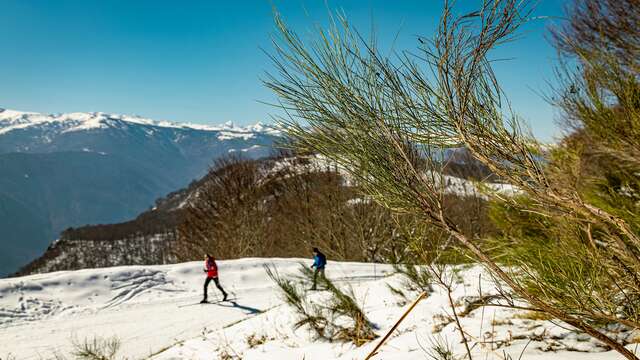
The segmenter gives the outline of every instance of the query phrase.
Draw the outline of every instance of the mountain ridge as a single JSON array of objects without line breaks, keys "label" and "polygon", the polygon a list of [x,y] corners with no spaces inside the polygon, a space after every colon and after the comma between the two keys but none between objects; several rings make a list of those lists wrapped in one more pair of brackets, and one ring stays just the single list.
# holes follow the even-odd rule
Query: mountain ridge
[{"label": "mountain ridge", "polygon": [[136,116],[96,113],[44,114],[3,109],[0,113],[0,215],[0,276],[7,275],[41,254],[63,229],[87,224],[116,223],[130,219],[153,206],[155,200],[186,186],[192,181],[202,177],[215,159],[235,152],[249,158],[260,158],[271,154],[275,143],[281,138],[281,132],[276,127],[259,123],[251,126],[240,127],[229,124],[217,126],[186,124],[152,120]]},{"label": "mountain ridge", "polygon": [[104,128],[110,125],[107,121],[122,121],[134,124],[156,127],[199,130],[206,131],[228,131],[240,133],[257,132],[269,132],[275,135],[281,135],[280,129],[276,126],[265,124],[259,121],[256,124],[243,127],[234,125],[230,120],[220,125],[208,125],[184,122],[177,122],[162,120],[159,121],[137,115],[130,115],[100,112],[80,112],[44,114],[44,113],[22,111],[10,109],[0,108],[0,135],[11,131],[23,129],[38,125],[51,124],[71,124],[76,126],[66,129],[66,131],[73,131],[88,130],[94,128]]}]

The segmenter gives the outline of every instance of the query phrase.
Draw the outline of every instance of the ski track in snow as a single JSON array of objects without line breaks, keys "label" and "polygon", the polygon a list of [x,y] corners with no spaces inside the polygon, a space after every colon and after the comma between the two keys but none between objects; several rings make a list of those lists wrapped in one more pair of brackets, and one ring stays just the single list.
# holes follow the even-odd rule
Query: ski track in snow
[{"label": "ski track in snow", "polygon": [[[68,355],[72,349],[72,339],[82,340],[116,335],[122,342],[120,355],[129,359],[151,358],[157,360],[192,359],[219,359],[223,353],[238,354],[244,359],[312,360],[321,359],[363,359],[377,341],[358,347],[349,344],[315,341],[306,328],[293,330],[293,324],[298,320],[291,309],[283,303],[263,267],[266,263],[275,265],[281,275],[298,274],[299,263],[310,264],[309,259],[241,259],[219,262],[221,284],[231,295],[232,301],[203,305],[195,304],[201,299],[204,276],[201,262],[154,266],[131,266],[59,272],[0,280],[0,360],[12,355],[16,359],[50,359],[57,353]],[[590,338],[570,332],[549,322],[518,318],[515,310],[493,307],[476,309],[460,320],[475,342],[484,341],[506,344],[497,350],[476,345],[473,350],[478,359],[501,359],[503,350],[516,360],[526,345],[522,360],[565,359],[604,360],[623,359],[614,352],[606,351]],[[340,286],[351,286],[369,318],[377,326],[377,335],[383,335],[402,313],[408,302],[390,291],[388,284],[400,289],[404,281],[389,265],[329,262],[326,274]],[[435,339],[443,339],[453,346],[457,354],[465,354],[454,323],[443,324],[450,311],[447,306],[446,293],[436,288],[435,292],[422,302],[397,330],[375,359],[428,359],[426,351]],[[463,283],[458,284],[453,295],[461,305],[477,296],[479,283],[485,296],[493,289],[490,279],[478,266],[461,271]],[[328,294],[320,291],[307,294],[311,300],[322,303]],[[247,339],[252,336],[265,339],[264,343],[251,347]],[[213,284],[209,289],[212,300],[220,296]],[[559,351],[541,351],[553,348]],[[410,297],[418,295],[410,291]]]}]

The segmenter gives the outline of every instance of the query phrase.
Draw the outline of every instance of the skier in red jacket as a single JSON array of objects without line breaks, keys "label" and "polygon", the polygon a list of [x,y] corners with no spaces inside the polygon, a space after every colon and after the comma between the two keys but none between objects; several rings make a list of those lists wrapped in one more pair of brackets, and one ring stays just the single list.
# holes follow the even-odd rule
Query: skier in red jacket
[{"label": "skier in red jacket", "polygon": [[206,253],[205,260],[205,267],[204,272],[208,273],[204,285],[204,297],[201,303],[207,303],[208,295],[208,287],[209,283],[213,280],[217,288],[222,292],[223,296],[223,301],[227,301],[227,294],[221,286],[219,282],[218,277],[217,265],[214,258],[210,255]]}]

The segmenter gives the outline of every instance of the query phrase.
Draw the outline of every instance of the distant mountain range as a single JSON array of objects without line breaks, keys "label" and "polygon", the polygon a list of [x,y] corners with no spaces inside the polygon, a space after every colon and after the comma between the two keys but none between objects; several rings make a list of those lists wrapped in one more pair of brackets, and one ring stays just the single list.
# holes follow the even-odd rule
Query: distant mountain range
[{"label": "distant mountain range", "polygon": [[133,218],[153,206],[155,200],[175,190],[186,187],[192,181],[203,176],[214,159],[230,153],[237,153],[250,158],[260,158],[272,153],[274,144],[282,135],[276,127],[259,124],[247,127],[237,127],[230,124],[210,126],[154,121],[140,117],[99,113],[73,113],[49,115],[0,109],[0,277],[12,272],[42,254],[63,229],[88,224],[114,223]]}]

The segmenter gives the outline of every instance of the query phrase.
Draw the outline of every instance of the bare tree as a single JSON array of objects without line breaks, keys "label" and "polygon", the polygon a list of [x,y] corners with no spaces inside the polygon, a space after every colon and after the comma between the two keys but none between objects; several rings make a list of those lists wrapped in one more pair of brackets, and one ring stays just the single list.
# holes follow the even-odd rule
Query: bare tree
[{"label": "bare tree", "polygon": [[258,201],[260,189],[258,185],[260,179],[259,162],[241,159],[237,157],[226,157],[217,160],[201,186],[195,192],[192,198],[188,202],[183,222],[178,227],[179,239],[176,250],[180,259],[192,259],[206,253],[212,252],[221,258],[236,258],[255,253],[254,247],[264,246],[262,236],[264,232],[265,218],[262,214],[263,209]]}]

